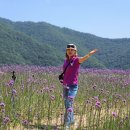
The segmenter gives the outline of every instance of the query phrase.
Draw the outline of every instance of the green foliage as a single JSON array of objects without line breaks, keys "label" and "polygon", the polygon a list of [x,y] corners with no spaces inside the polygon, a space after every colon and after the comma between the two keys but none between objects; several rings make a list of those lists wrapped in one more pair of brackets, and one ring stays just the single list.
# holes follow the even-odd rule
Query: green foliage
[{"label": "green foliage", "polygon": [[38,23],[30,22],[13,22],[9,20],[1,18],[0,19],[0,64],[31,64],[35,65],[52,66],[57,66],[62,64],[64,58],[66,45],[69,43],[74,43],[77,45],[78,49],[79,56],[83,56],[93,49],[98,47],[99,51],[99,52],[93,56],[86,62],[82,65],[83,67],[92,68],[92,67],[97,68],[116,68],[129,69],[130,67],[130,60],[128,60],[130,56],[130,39],[126,38],[120,39],[110,39],[98,37],[97,36],[86,33],[79,32],[66,28],[62,28],[43,22],[36,22]]}]

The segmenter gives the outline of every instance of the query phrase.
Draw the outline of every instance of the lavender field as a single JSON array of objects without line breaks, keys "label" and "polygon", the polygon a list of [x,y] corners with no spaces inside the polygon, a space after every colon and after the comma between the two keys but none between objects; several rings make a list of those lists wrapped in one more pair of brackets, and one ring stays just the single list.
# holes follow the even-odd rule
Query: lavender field
[{"label": "lavender field", "polygon": [[[64,102],[63,104],[62,86],[58,80],[58,76],[61,72],[62,68],[50,67],[28,66],[4,66],[0,68],[0,130],[63,130]],[[130,70],[113,70],[85,69],[81,69],[79,77],[79,90],[74,102],[75,123],[71,126],[70,130],[130,130]],[[12,79],[12,72],[15,71],[16,78],[15,83]]]}]

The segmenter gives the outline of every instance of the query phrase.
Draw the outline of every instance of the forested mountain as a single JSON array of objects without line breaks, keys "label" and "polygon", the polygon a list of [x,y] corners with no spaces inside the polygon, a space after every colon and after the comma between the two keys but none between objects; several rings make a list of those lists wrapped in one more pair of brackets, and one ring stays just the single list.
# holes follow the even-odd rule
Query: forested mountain
[{"label": "forested mountain", "polygon": [[62,64],[64,59],[66,45],[69,43],[74,43],[76,44],[78,48],[78,52],[79,56],[82,56],[86,54],[91,50],[95,48],[98,48],[99,50],[96,54],[92,56],[89,60],[81,65],[84,67],[91,68],[89,67],[104,68],[113,68],[130,69],[130,38],[115,39],[111,39],[103,38],[87,33],[78,32],[71,29],[58,27],[44,22],[14,22],[10,20],[2,18],[0,18],[0,64],[28,64],[32,65],[53,66],[57,66]]}]

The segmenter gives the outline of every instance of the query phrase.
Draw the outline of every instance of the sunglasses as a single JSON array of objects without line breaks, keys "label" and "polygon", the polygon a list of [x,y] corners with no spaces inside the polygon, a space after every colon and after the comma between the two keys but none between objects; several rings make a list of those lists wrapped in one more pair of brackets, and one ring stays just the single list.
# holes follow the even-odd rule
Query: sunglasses
[{"label": "sunglasses", "polygon": [[67,48],[75,48],[75,46],[73,45],[67,45]]}]

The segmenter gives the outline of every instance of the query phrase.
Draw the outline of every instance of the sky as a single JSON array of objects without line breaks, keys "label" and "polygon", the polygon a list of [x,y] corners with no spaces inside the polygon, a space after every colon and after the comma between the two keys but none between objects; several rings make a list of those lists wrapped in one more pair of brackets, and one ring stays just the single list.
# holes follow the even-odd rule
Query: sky
[{"label": "sky", "polygon": [[0,17],[8,19],[14,21],[26,21],[41,22],[45,22],[61,27],[65,27],[81,32],[93,34],[100,37],[107,38],[130,38],[130,0],[0,0]]}]

